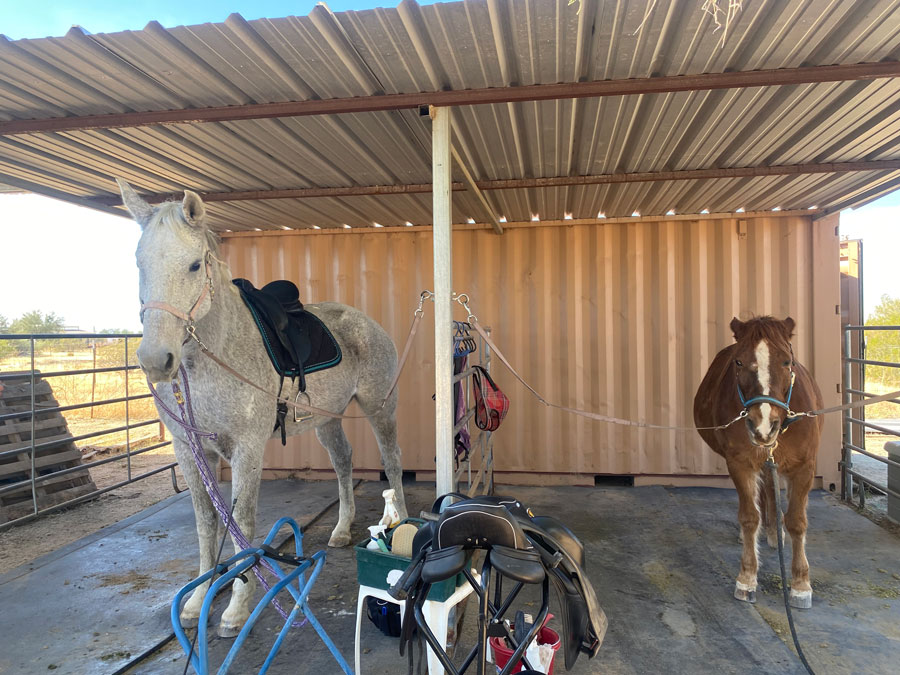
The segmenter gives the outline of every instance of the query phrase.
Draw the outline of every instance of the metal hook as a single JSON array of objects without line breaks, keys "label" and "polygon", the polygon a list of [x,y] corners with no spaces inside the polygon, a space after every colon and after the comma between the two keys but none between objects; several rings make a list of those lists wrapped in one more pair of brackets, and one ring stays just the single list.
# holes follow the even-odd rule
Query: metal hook
[{"label": "metal hook", "polygon": [[458,294],[453,294],[452,299],[458,302],[466,311],[468,315],[467,320],[470,321],[478,321],[477,316],[474,315],[468,305],[469,297],[466,293],[462,293]]},{"label": "metal hook", "polygon": [[434,292],[427,290],[423,290],[420,294],[419,302],[417,308],[414,312],[414,316],[420,318],[424,316],[424,312],[423,308],[424,302],[428,299],[434,300]]},{"label": "metal hook", "polygon": [[208,351],[207,347],[201,340],[197,334],[196,329],[193,323],[191,323],[186,326],[186,330],[190,338],[196,341],[200,347],[204,351]]}]

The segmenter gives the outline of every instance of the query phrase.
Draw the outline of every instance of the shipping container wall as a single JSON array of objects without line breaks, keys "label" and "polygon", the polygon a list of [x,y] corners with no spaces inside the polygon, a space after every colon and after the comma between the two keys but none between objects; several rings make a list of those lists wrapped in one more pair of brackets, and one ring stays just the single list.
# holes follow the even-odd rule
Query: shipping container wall
[{"label": "shipping container wall", "polygon": [[[816,221],[810,216],[793,214],[747,215],[743,217],[704,217],[512,226],[501,237],[477,226],[453,230],[453,288],[470,296],[472,309],[522,376],[549,401],[613,416],[672,426],[691,426],[693,394],[714,354],[733,340],[728,326],[733,316],[792,315],[797,324],[794,348],[797,358],[812,368],[829,403],[837,402],[840,371],[838,241],[833,217]],[[303,302],[334,300],[357,306],[379,321],[402,349],[420,292],[432,285],[432,239],[428,227],[390,230],[293,232],[226,236],[222,247],[234,275],[248,278],[258,286],[280,277],[297,281]],[[642,482],[670,482],[667,476],[700,477],[699,482],[726,475],[725,463],[702,443],[696,432],[644,430],[596,422],[545,408],[501,364],[494,362],[495,379],[512,401],[508,416],[495,437],[495,462],[499,478],[536,474],[533,481],[592,482],[597,475],[630,475]],[[400,383],[399,434],[406,469],[425,473],[434,470],[433,314],[429,307]],[[312,434],[269,445],[266,467],[271,470],[324,470],[330,467],[326,453]],[[380,457],[366,421],[345,421],[357,468],[380,470]],[[819,472],[827,482],[836,480],[840,422],[829,419]],[[467,318],[457,306],[455,319]]]}]

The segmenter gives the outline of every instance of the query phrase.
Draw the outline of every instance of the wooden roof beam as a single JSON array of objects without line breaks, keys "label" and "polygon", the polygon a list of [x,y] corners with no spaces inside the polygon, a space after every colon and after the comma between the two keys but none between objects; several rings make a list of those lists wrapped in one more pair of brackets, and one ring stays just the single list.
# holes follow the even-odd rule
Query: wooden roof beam
[{"label": "wooden roof beam", "polygon": [[252,104],[192,109],[133,112],[27,120],[12,120],[0,122],[0,136],[80,130],[135,127],[169,124],[213,122],[329,114],[356,113],[415,108],[422,106],[459,106],[561,99],[618,96],[663,93],[865,80],[900,76],[900,62],[887,61],[872,63],[831,65],[776,69],[551,84],[367,96],[334,99]]},{"label": "wooden roof beam", "polygon": [[[479,191],[489,190],[558,187],[623,183],[753,177],[900,170],[900,159],[834,163],[814,163],[789,165],[626,173],[501,180],[474,180],[474,188]],[[299,199],[325,197],[372,196],[399,194],[422,194],[432,192],[432,183],[419,184],[383,185],[309,188],[200,193],[206,202],[267,200],[272,199]],[[117,206],[121,204],[120,196],[86,198],[82,200],[97,206]],[[182,195],[173,192],[142,195],[147,202],[157,203],[171,199],[180,199]],[[457,191],[473,189],[463,182],[452,182],[452,190]],[[490,212],[490,207],[485,201],[484,207]]]}]

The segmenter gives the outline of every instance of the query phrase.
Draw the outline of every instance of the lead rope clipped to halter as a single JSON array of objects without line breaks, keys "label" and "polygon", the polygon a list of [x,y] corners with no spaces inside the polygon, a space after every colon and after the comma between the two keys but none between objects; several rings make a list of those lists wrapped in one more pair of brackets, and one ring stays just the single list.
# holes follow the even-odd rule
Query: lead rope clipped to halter
[{"label": "lead rope clipped to halter", "polygon": [[783,518],[781,502],[781,491],[777,471],[777,465],[774,459],[774,452],[778,445],[777,439],[772,445],[766,447],[768,454],[765,464],[769,469],[772,475],[776,506],[778,550],[784,603],[792,639],[798,655],[802,663],[809,675],[815,675],[805,656],[800,644],[796,631],[791,610],[784,557],[783,526]]},{"label": "lead rope clipped to halter", "polygon": [[[178,368],[185,386],[183,394],[176,380],[172,380],[172,389],[180,414],[180,418],[162,401],[152,384],[148,380],[148,387],[161,408],[185,431],[192,454],[203,484],[226,529],[232,536],[239,550],[251,548],[251,543],[238,525],[231,516],[225,500],[221,493],[217,480],[209,465],[202,447],[201,437],[216,439],[218,434],[211,432],[204,432],[197,428],[191,403],[190,388],[186,370],[183,365]],[[262,557],[252,568],[255,575],[267,592],[272,587],[260,569],[260,565],[274,576],[278,576],[272,565]],[[288,620],[290,614],[281,605],[277,598],[273,596],[272,603],[283,619]],[[292,627],[301,627],[309,621],[305,616],[302,621],[293,622]]]}]

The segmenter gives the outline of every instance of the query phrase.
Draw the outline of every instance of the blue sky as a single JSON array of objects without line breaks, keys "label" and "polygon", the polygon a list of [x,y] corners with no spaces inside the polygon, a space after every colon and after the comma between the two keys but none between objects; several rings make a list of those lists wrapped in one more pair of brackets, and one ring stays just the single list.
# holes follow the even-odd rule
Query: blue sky
[{"label": "blue sky", "polygon": [[[272,18],[294,15],[302,16],[308,14],[317,3],[311,0],[191,0],[154,0],[150,2],[124,2],[120,0],[37,0],[24,3],[13,0],[1,0],[0,5],[0,32],[12,39],[35,38],[64,35],[72,25],[78,25],[92,33],[140,30],[151,20],[157,21],[166,27],[223,21],[230,14],[236,12],[249,20],[267,17]],[[397,5],[400,0],[330,0],[326,4],[334,11],[340,11]],[[420,0],[420,4],[432,4],[427,1]]]},{"label": "blue sky", "polygon": [[[0,314],[11,320],[30,310],[52,311],[64,317],[68,324],[86,329],[121,328],[138,329],[137,272],[132,256],[141,232],[132,221],[34,195],[0,195],[0,240],[3,252],[0,268]],[[64,35],[74,23],[93,33],[141,29],[153,19],[167,26],[223,21],[233,11],[248,19],[308,14],[315,4],[311,1],[247,0],[197,0],[193,2],[160,0],[148,4],[115,0],[34,0],[28,3],[0,0],[0,33],[14,39]],[[864,208],[842,214],[841,233],[864,241],[866,311],[871,311],[883,292],[900,296],[896,276],[896,253],[900,248],[900,191]],[[397,5],[398,0],[335,0],[327,3],[335,11]]]},{"label": "blue sky", "polygon": [[[66,324],[88,330],[107,328],[139,328],[137,305],[137,274],[133,254],[140,232],[132,221],[33,195],[0,196],[0,240],[4,252],[15,251],[16,255],[5,254],[0,269],[0,314],[11,320],[30,310],[52,311],[66,318]],[[167,27],[224,21],[230,13],[238,12],[246,19],[308,14],[317,3],[312,0],[157,0],[148,3],[117,0],[31,0],[27,2],[0,0],[0,33],[11,39],[38,38],[63,35],[75,24],[92,33],[140,30],[152,19]],[[398,0],[331,0],[327,4],[335,11],[397,5]]]}]

